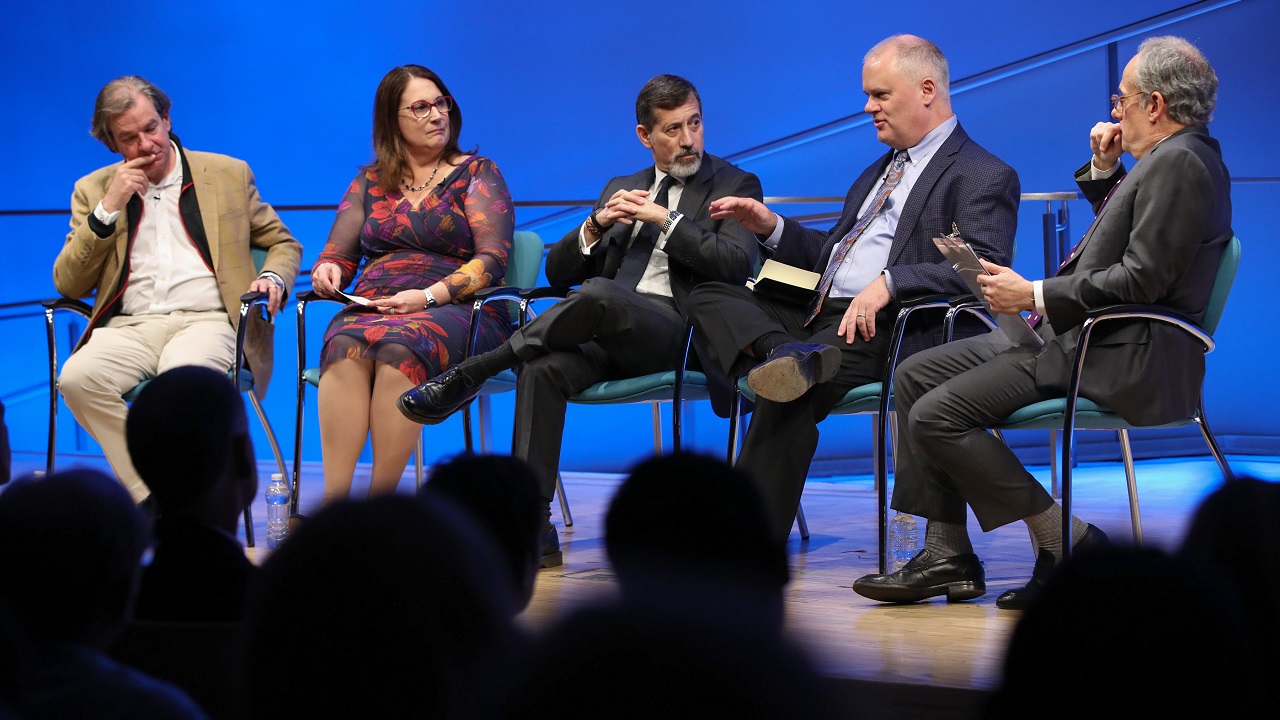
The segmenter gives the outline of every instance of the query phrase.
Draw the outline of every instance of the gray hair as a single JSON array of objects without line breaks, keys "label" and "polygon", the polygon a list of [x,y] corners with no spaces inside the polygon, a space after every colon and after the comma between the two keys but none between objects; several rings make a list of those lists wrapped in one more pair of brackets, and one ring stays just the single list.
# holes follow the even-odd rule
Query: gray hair
[{"label": "gray hair", "polygon": [[1139,46],[1133,81],[1136,91],[1143,93],[1139,106],[1144,107],[1152,92],[1160,92],[1167,104],[1169,117],[1176,122],[1187,125],[1204,125],[1211,120],[1215,108],[1218,79],[1215,72],[1203,54],[1190,41],[1174,36],[1147,38]]},{"label": "gray hair", "polygon": [[910,83],[917,83],[926,77],[931,77],[935,82],[939,97],[945,100],[949,99],[949,64],[944,54],[932,41],[912,35],[901,34],[889,37],[874,46],[864,57],[864,63],[890,49],[896,50],[895,67]]},{"label": "gray hair", "polygon": [[153,84],[140,76],[129,75],[115,79],[105,85],[97,96],[90,130],[90,134],[113,152],[118,152],[111,130],[110,124],[117,117],[131,109],[140,95],[150,100],[161,118],[167,117],[171,106],[171,100],[165,93]]}]

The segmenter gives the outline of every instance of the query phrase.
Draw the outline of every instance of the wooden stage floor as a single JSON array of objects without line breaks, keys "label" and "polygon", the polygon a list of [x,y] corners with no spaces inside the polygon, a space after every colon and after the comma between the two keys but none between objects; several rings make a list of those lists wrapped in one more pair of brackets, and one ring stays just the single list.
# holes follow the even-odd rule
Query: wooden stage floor
[{"label": "wooden stage floor", "polygon": [[[994,600],[1002,591],[1022,585],[1029,576],[1034,559],[1025,526],[1020,522],[983,535],[971,516],[970,529],[976,551],[987,569],[988,594],[976,601],[949,605],[941,599],[912,606],[887,606],[861,598],[849,589],[853,579],[876,570],[875,494],[869,476],[809,481],[803,498],[812,537],[803,542],[794,529],[788,547],[794,575],[787,592],[788,630],[806,646],[820,669],[862,717],[967,717],[999,683],[1004,646],[1020,613],[995,609]],[[578,606],[609,595],[615,590],[603,544],[603,516],[620,476],[567,473],[564,479],[575,524],[566,529],[557,507],[553,514],[564,546],[565,566],[541,571],[532,603],[519,620],[535,632]],[[1198,502],[1222,482],[1216,466],[1210,459],[1139,462],[1138,477],[1145,545],[1175,549]],[[1074,474],[1076,515],[1101,527],[1116,542],[1132,542],[1122,467],[1119,463],[1082,464]],[[1236,473],[1280,480],[1280,462],[1273,458],[1232,457]],[[265,557],[265,501],[259,496],[253,508],[259,547],[247,551],[257,562]],[[303,511],[310,510],[319,499],[322,482],[316,466],[303,479]],[[412,489],[412,473],[407,473],[402,489]],[[1048,469],[1038,468],[1035,473],[1047,483]],[[269,478],[270,467],[262,465],[262,478]],[[66,468],[77,460],[59,460]]]}]

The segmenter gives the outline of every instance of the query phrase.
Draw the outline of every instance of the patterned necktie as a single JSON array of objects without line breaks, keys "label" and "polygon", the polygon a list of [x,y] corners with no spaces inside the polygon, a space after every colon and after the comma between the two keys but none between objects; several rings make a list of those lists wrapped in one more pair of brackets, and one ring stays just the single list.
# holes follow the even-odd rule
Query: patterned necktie
[{"label": "patterned necktie", "polygon": [[[1098,219],[1101,215],[1104,207],[1125,179],[1123,176],[1110,190],[1099,207],[1091,226],[1071,250],[1055,272],[1054,277],[1060,275],[1067,265],[1076,258]],[[1044,318],[1034,309],[1026,318],[1027,322],[1033,329],[1037,329]]]},{"label": "patterned necktie", "polygon": [[883,183],[870,205],[846,236],[841,240],[837,249],[827,266],[817,288],[818,296],[804,324],[809,325],[819,313],[825,298],[831,287],[836,273],[849,251],[882,209],[889,195],[899,182],[904,172],[905,165],[910,159],[906,149],[895,153],[893,162]]},{"label": "patterned necktie", "polygon": [[[644,222],[637,232],[615,276],[615,281],[634,289],[643,276],[660,234],[660,224]],[[667,207],[669,200],[669,189],[677,180],[673,175],[667,175],[661,182],[653,202],[660,207]]]}]

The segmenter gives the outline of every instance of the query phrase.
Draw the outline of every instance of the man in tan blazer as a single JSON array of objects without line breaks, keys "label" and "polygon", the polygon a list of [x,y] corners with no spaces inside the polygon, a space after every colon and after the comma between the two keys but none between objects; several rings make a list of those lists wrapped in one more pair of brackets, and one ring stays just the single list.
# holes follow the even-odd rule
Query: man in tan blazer
[{"label": "man in tan blazer", "polygon": [[[240,295],[251,290],[268,294],[270,313],[279,309],[297,274],[302,249],[271,207],[261,200],[248,164],[228,156],[185,150],[171,130],[169,98],[158,88],[138,76],[124,76],[106,84],[97,97],[91,133],[124,160],[78,179],[72,197],[71,230],[52,270],[56,289],[67,297],[95,297],[88,329],[65,364],[59,381],[62,396],[80,424],[99,442],[118,477],[140,503],[150,494],[132,466],[125,441],[126,406],[120,396],[141,381],[176,366],[199,365],[226,372],[233,364]],[[265,394],[273,364],[271,326],[255,320],[246,332],[246,363],[254,373],[257,396]],[[250,248],[266,249],[266,259],[259,273]]]}]

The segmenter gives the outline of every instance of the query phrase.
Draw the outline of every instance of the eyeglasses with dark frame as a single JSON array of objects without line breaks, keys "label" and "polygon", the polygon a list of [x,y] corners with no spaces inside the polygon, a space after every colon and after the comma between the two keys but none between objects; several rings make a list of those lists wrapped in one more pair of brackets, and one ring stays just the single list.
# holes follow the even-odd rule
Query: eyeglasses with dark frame
[{"label": "eyeglasses with dark frame", "polygon": [[429,117],[432,109],[436,109],[443,115],[449,113],[453,106],[453,99],[449,96],[442,96],[431,102],[419,101],[400,109],[408,110],[418,119],[425,119]]},{"label": "eyeglasses with dark frame", "polygon": [[1127,105],[1127,104],[1123,102],[1125,99],[1139,95],[1148,94],[1140,91],[1125,95],[1118,95],[1112,94],[1110,99],[1113,108],[1116,113],[1123,114]]}]

